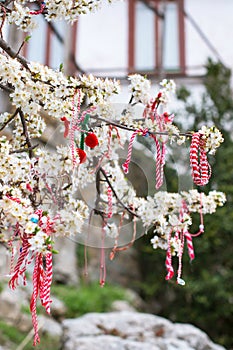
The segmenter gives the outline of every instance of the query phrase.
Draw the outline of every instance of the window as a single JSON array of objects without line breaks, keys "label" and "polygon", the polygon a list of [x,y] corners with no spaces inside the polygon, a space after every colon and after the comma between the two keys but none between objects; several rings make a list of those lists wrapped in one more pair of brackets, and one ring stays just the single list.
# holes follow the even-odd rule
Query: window
[{"label": "window", "polygon": [[164,1],[160,0],[129,0],[128,15],[128,68],[130,72],[138,71],[150,73],[158,73],[164,70],[167,72],[178,73],[185,73],[185,54],[184,27],[183,0]]}]

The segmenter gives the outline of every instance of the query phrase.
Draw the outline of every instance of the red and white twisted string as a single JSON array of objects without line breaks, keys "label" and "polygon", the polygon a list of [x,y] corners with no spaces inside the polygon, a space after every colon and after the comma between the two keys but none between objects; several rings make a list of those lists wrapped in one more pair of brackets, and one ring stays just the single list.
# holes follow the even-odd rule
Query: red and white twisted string
[{"label": "red and white twisted string", "polygon": [[162,186],[163,182],[164,170],[165,161],[166,151],[166,146],[165,142],[162,142],[162,151],[160,145],[160,144],[156,136],[152,134],[149,135],[154,139],[156,148],[156,189],[158,189]]},{"label": "red and white twisted string", "polygon": [[31,16],[32,15],[37,15],[42,14],[45,8],[45,2],[41,2],[40,9],[36,11],[31,11],[29,12]]},{"label": "red and white twisted string", "polygon": [[17,262],[13,272],[13,276],[11,278],[9,282],[9,287],[13,290],[15,289],[18,284],[18,281],[19,277],[22,273],[21,269],[27,258],[29,253],[29,249],[30,245],[27,239],[25,234],[22,240],[22,246],[20,254]]},{"label": "red and white twisted string", "polygon": [[[80,90],[76,90],[73,97],[72,104],[72,118],[70,127],[69,131],[69,135],[71,152],[72,157],[73,167],[75,167],[76,163],[76,156],[75,149],[76,149],[74,137],[76,128],[77,118],[78,120],[78,115],[80,111],[81,99],[81,94]],[[77,112],[75,109],[75,100],[76,92],[78,95],[78,99],[77,108]]]},{"label": "red and white twisted string", "polygon": [[165,278],[166,280],[170,280],[174,275],[174,270],[172,265],[172,261],[171,244],[171,236],[172,230],[169,234],[168,239],[168,246],[166,254],[165,267],[166,265],[167,274]]},{"label": "red and white twisted string", "polygon": [[135,139],[138,134],[142,134],[142,136],[146,136],[148,133],[148,129],[138,129],[134,131],[130,139],[128,148],[128,152],[126,160],[123,164],[122,167],[125,174],[127,174],[129,170],[128,171],[129,165],[131,160],[132,152],[133,143]]},{"label": "red and white twisted string", "polygon": [[185,232],[184,234],[186,239],[187,249],[188,247],[188,252],[191,262],[195,257],[194,248],[191,234],[189,232]]},{"label": "red and white twisted string", "polygon": [[[192,173],[192,177],[195,184],[199,186],[203,186],[207,184],[208,183],[211,176],[211,168],[208,162],[206,152],[204,148],[205,148],[205,142],[202,137],[202,134],[199,132],[197,132],[192,135],[192,139],[190,149],[190,162]],[[198,161],[198,156],[200,152],[200,164]]]},{"label": "red and white twisted string", "polygon": [[39,292],[39,271],[40,253],[37,252],[36,254],[34,270],[33,271],[33,280],[32,278],[33,286],[33,290],[31,298],[30,307],[30,309],[32,317],[32,322],[34,330],[34,337],[33,346],[36,346],[38,342],[39,344],[40,342],[39,331],[37,313],[36,306],[38,294]]},{"label": "red and white twisted string", "polygon": [[50,305],[52,301],[50,297],[50,292],[52,281],[53,271],[52,256],[52,252],[48,251],[46,254],[46,269],[44,279],[43,281],[42,292],[40,295],[41,301],[42,306],[44,306],[46,310],[47,313],[50,314]]}]

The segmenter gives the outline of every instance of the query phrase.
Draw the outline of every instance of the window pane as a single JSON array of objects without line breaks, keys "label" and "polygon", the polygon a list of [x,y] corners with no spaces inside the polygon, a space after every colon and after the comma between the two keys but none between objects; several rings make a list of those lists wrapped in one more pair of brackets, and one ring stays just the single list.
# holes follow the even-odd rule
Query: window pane
[{"label": "window pane", "polygon": [[165,20],[164,27],[164,39],[163,64],[165,69],[170,70],[175,70],[179,69],[179,47],[178,16],[178,11],[177,4],[175,3],[167,3],[166,6]]},{"label": "window pane", "polygon": [[150,70],[154,69],[155,65],[155,17],[154,13],[141,2],[136,2],[136,21],[135,25],[136,29],[135,38],[135,68],[138,70]]},{"label": "window pane", "polygon": [[110,5],[108,4],[103,4],[101,10],[94,13],[87,14],[84,16],[80,16],[78,23],[78,31],[76,55],[78,63],[86,71],[103,75],[112,75],[125,74],[127,67],[127,2],[116,2]]},{"label": "window pane", "polygon": [[45,63],[45,53],[46,47],[45,47],[46,27],[46,23],[42,16],[34,16],[35,18],[34,20],[38,22],[38,24],[37,28],[33,31],[31,35],[31,39],[29,39],[27,46],[27,56],[28,60],[32,61],[36,61],[43,64]]},{"label": "window pane", "polygon": [[[64,46],[58,39],[54,33],[52,35],[50,51],[50,66],[55,69],[58,69],[61,63],[65,64],[64,63]],[[52,24],[54,25],[54,26],[59,33],[63,38],[66,36],[66,24],[64,21],[60,21]]]}]

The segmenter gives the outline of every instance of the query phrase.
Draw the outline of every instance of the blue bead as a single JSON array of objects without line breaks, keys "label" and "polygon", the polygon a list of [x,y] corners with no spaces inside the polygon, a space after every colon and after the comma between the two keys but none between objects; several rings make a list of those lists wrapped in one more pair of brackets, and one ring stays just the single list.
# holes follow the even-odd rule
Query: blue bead
[{"label": "blue bead", "polygon": [[39,219],[38,221],[38,218],[33,217],[29,220],[34,223],[38,223]]}]

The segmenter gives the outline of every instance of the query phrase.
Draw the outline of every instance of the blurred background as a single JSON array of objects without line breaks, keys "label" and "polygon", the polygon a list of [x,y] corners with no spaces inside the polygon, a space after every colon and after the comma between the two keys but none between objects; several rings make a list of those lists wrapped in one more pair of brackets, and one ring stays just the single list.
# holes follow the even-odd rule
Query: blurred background
[{"label": "blurred background", "polygon": [[[227,193],[227,204],[213,215],[205,217],[205,235],[194,240],[196,254],[196,258],[191,264],[185,255],[183,276],[187,285],[183,287],[165,281],[165,252],[154,251],[150,244],[150,232],[135,242],[134,246],[116,256],[113,262],[107,261],[107,284],[103,289],[98,286],[99,270],[99,249],[88,248],[88,277],[84,279],[84,247],[74,241],[68,240],[60,242],[62,249],[56,259],[53,293],[59,305],[59,299],[64,305],[53,312],[53,317],[58,320],[63,318],[76,317],[88,312],[100,312],[114,309],[114,301],[122,300],[126,303],[115,304],[115,308],[131,308],[166,317],[173,321],[191,323],[205,331],[213,340],[229,349],[233,348],[232,330],[233,326],[233,259],[232,255],[233,193],[233,99],[232,87],[233,47],[230,40],[233,32],[233,0],[128,0],[102,5],[101,11],[81,16],[72,27],[63,22],[47,23],[42,16],[37,16],[39,26],[21,52],[29,60],[37,61],[58,70],[62,63],[65,74],[71,75],[89,74],[120,79],[123,87],[123,99],[127,100],[127,75],[131,73],[140,73],[150,78],[154,86],[164,78],[174,79],[177,85],[177,95],[169,111],[176,113],[175,122],[184,130],[194,130],[205,124],[215,124],[223,133],[225,142],[210,161],[213,169],[213,175],[209,185],[203,191],[214,189]],[[1,282],[0,303],[0,345],[10,341],[13,349],[25,335],[17,334],[15,322],[17,312],[28,314],[27,306],[16,307],[17,296],[6,296],[5,282]],[[135,185],[140,196],[146,196],[149,192],[147,186],[142,186],[145,166],[143,153],[138,150],[134,175],[129,180]],[[166,189],[171,192],[180,190],[180,174],[174,167],[174,156],[165,166]],[[11,47],[17,48],[24,39],[20,31],[5,27],[5,34]],[[57,127],[56,122],[47,119],[49,126],[43,137],[43,142],[52,148],[53,144],[51,136]],[[1,276],[6,272],[5,249],[1,247]],[[40,349],[55,349],[54,340],[48,340]],[[7,106],[7,100],[1,94],[1,113]],[[177,160],[179,167],[187,166],[189,158]],[[8,302],[13,315],[8,317],[5,308]],[[193,231],[197,230],[199,218],[194,218]],[[153,181],[153,169],[150,176],[146,175],[147,182]],[[11,325],[5,323],[6,317],[13,320]],[[20,333],[29,331],[26,326]]]}]

